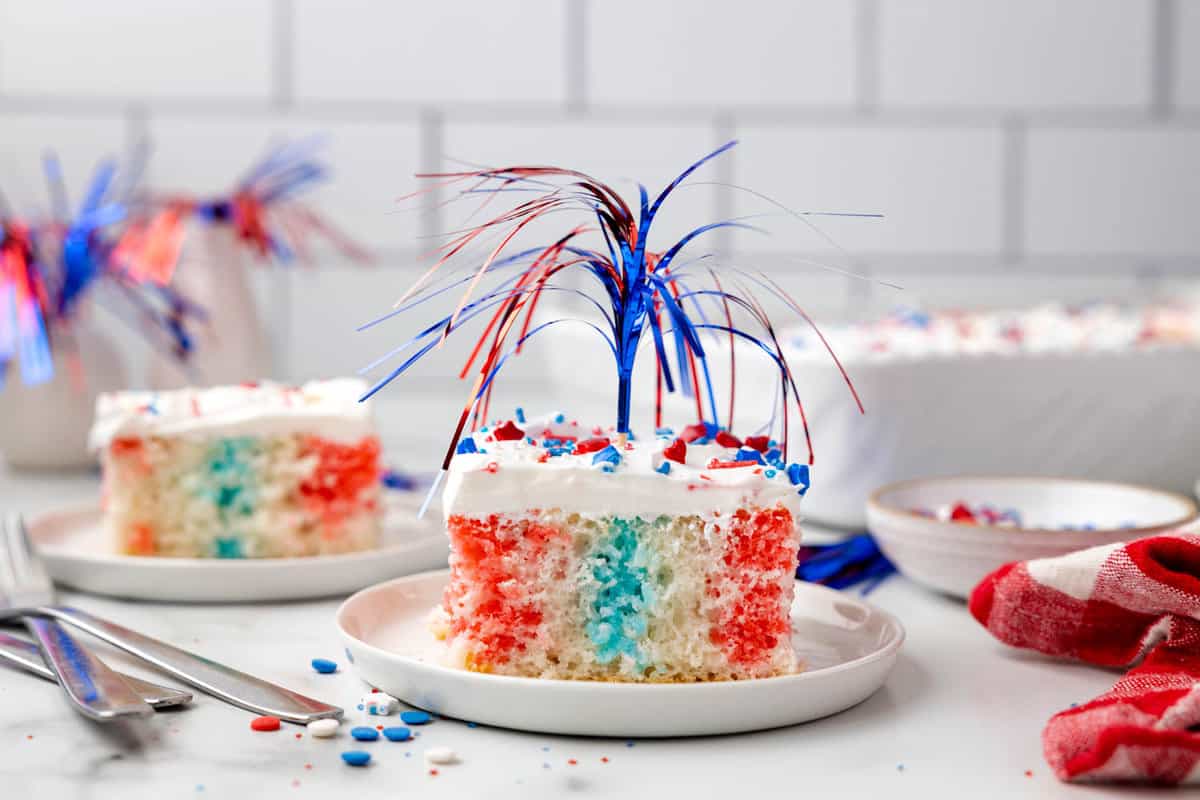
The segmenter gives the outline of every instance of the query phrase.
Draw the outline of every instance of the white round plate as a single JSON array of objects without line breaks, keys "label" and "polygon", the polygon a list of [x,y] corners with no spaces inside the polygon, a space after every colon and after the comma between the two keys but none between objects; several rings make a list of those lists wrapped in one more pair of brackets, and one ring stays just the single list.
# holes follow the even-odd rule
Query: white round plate
[{"label": "white round plate", "polygon": [[30,524],[30,533],[51,577],[60,585],[89,593],[152,601],[232,603],[310,599],[347,594],[380,581],[446,565],[449,545],[435,513],[419,521],[410,505],[389,500],[379,549],[338,555],[295,558],[242,559],[204,559],[130,556],[114,553],[101,523],[101,511],[94,505],[38,515]]},{"label": "white round plate", "polygon": [[851,596],[820,586],[798,582],[792,612],[793,640],[806,669],[798,674],[765,679],[691,684],[638,684],[535,679],[476,673],[440,665],[441,645],[426,628],[429,612],[440,600],[449,572],[442,570],[393,580],[362,591],[349,598],[337,612],[337,623],[351,661],[366,682],[411,704],[442,715],[499,727],[573,735],[640,737],[711,735],[774,728],[812,720],[842,711],[866,699],[881,686],[893,666],[905,635],[897,619]]}]

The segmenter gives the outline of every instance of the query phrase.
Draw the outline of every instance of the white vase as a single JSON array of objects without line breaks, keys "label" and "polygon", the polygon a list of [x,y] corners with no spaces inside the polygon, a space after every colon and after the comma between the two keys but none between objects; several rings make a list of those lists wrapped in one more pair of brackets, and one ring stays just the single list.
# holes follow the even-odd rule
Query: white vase
[{"label": "white vase", "polygon": [[68,327],[59,327],[51,332],[55,372],[52,380],[36,385],[26,385],[21,381],[18,365],[11,365],[0,393],[0,448],[8,465],[16,469],[66,470],[91,467],[96,460],[87,447],[87,437],[93,420],[96,397],[102,392],[118,390],[126,386],[126,373],[120,353],[111,341],[86,314],[82,314]]},{"label": "white vase", "polygon": [[204,310],[207,319],[194,321],[190,329],[193,333],[193,349],[185,362],[160,353],[152,357],[147,380],[154,389],[169,389],[192,385],[234,384],[271,377],[271,363],[269,341],[260,319],[250,281],[249,270],[256,268],[242,243],[237,242],[236,233],[229,225],[202,224],[194,231],[173,277],[172,286],[186,299]]}]

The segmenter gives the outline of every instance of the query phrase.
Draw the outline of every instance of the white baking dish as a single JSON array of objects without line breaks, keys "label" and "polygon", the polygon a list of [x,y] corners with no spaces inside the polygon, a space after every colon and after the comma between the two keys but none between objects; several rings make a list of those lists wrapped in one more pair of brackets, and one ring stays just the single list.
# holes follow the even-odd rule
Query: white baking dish
[{"label": "white baking dish", "polygon": [[[882,485],[912,478],[967,474],[1013,474],[1083,478],[1143,484],[1187,494],[1200,474],[1200,348],[1166,345],[1153,349],[959,355],[938,354],[852,361],[846,365],[867,411],[860,416],[834,363],[795,351],[789,360],[808,416],[815,453],[812,487],[805,498],[804,516],[828,525],[863,528],[867,495]],[[548,343],[556,402],[578,417],[611,422],[616,404],[611,356],[597,336],[565,326]],[[735,432],[745,436],[768,419],[778,376],[772,363],[752,347],[738,347]],[[644,350],[634,378],[635,431],[651,424],[654,376],[651,352]],[[726,404],[729,354],[714,343],[709,357],[722,411]],[[669,424],[695,422],[694,404],[675,396],[665,402]],[[806,458],[803,437],[793,412],[790,458]]]}]

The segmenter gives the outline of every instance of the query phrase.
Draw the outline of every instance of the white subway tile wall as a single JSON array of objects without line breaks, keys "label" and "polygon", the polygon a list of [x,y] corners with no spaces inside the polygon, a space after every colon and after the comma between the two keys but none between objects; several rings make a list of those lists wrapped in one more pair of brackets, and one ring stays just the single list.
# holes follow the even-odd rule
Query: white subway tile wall
[{"label": "white subway tile wall", "polygon": [[1151,38],[1153,3],[1122,0],[905,0],[879,3],[881,103],[902,106],[951,106],[1021,108],[1146,108],[1151,98]]},{"label": "white subway tile wall", "polygon": [[812,252],[830,248],[809,224],[856,253],[1000,253],[1002,246],[1003,145],[1001,132],[994,128],[967,127],[941,128],[882,125],[837,126],[800,129],[776,126],[739,128],[742,150],[735,155],[736,184],[767,196],[797,212],[882,213],[883,219],[812,216],[801,222],[751,193],[738,191],[734,207],[738,215],[766,214],[762,223],[773,235],[738,232],[739,248],[775,252]]},{"label": "white subway tile wall", "polygon": [[1174,60],[1171,70],[1178,96],[1174,98],[1179,107],[1194,108],[1200,107],[1200,34],[1200,3],[1176,1],[1170,49]]},{"label": "white subway tile wall", "polygon": [[[693,159],[719,146],[711,126],[700,123],[666,124],[651,122],[636,126],[614,122],[566,121],[511,123],[464,122],[451,118],[446,121],[444,151],[448,157],[496,167],[524,164],[559,164],[594,175],[603,175],[612,186],[636,202],[638,181],[654,192],[666,185]],[[669,205],[665,204],[648,241],[650,247],[663,250],[694,227],[712,220],[717,211],[715,186],[697,185],[680,189]],[[561,236],[564,225],[574,225],[578,221],[551,216],[527,226],[515,244],[535,245]],[[450,208],[442,215],[447,227],[452,229],[476,204]],[[710,181],[716,172],[710,167],[704,171]],[[521,203],[529,197],[516,195]]]},{"label": "white subway tile wall", "polygon": [[372,250],[388,252],[413,248],[419,234],[420,208],[416,203],[398,204],[397,199],[411,190],[412,176],[419,171],[420,131],[416,122],[333,121],[299,115],[242,119],[170,115],[150,120],[146,130],[154,148],[150,169],[150,185],[207,193],[223,192],[273,144],[304,138],[315,138],[319,154],[332,168],[329,182],[310,195],[311,205],[340,228],[352,233],[356,242]]},{"label": "white subway tile wall", "polygon": [[[6,0],[0,7],[0,190],[16,210],[46,205],[38,158],[50,146],[61,155],[70,185],[80,187],[95,162],[150,136],[155,150],[149,178],[154,187],[206,193],[228,187],[266,145],[280,136],[324,135],[334,177],[311,195],[313,204],[377,255],[375,265],[355,268],[331,250],[318,252],[318,266],[259,281],[279,347],[280,371],[291,378],[347,371],[403,340],[414,321],[397,321],[360,335],[353,327],[387,308],[419,272],[421,256],[466,213],[435,193],[398,205],[415,172],[533,160],[581,167],[628,189],[636,179],[655,187],[695,157],[733,137],[742,141],[728,159],[708,166],[679,196],[662,232],[745,214],[774,235],[717,233],[710,242],[724,256],[779,276],[822,316],[863,315],[904,301],[982,305],[1136,296],[1170,289],[1200,274],[1200,181],[1200,3],[1181,0],[690,0],[551,0],[385,3],[368,0],[175,0]],[[837,244],[739,186],[759,191],[795,211],[879,212],[884,219],[807,218]],[[903,285],[905,292],[813,267],[813,261]],[[513,374],[534,382],[540,363],[533,358]],[[421,386],[437,384],[444,367],[419,374]]]},{"label": "white subway tile wall", "polygon": [[855,49],[855,3],[842,0],[739,0],[735,4],[725,0],[604,0],[589,6],[587,50],[591,59],[587,99],[598,105],[635,106],[693,105],[707,110],[716,104],[731,106],[852,105],[856,80]]},{"label": "white subway tile wall", "polygon": [[1069,253],[1092,249],[1102,252],[1140,254],[1153,257],[1186,256],[1200,251],[1200,226],[1181,224],[1178,215],[1185,209],[1200,209],[1200,180],[1181,179],[1177,176],[1200,176],[1200,130],[1168,130],[1157,126],[1150,128],[1091,130],[1049,128],[1030,133],[1028,147],[1030,178],[1028,186],[1028,246],[1031,252]]},{"label": "white subway tile wall", "polygon": [[46,211],[50,204],[43,169],[43,158],[53,153],[61,166],[65,184],[78,192],[103,158],[122,156],[126,143],[126,121],[121,113],[96,113],[12,112],[0,111],[0,192],[14,213],[35,216]]},{"label": "white subway tile wall", "polygon": [[561,104],[565,97],[565,7],[559,0],[523,0],[518,4],[472,0],[390,3],[373,0],[296,0],[294,7],[294,88],[296,100],[338,102],[486,103]]},{"label": "white subway tile wall", "polygon": [[20,0],[0,4],[0,77],[5,95],[85,99],[140,98],[180,101],[220,98],[266,99],[271,88],[271,38],[275,31],[270,0],[205,0],[201,2],[162,3],[155,0]]}]

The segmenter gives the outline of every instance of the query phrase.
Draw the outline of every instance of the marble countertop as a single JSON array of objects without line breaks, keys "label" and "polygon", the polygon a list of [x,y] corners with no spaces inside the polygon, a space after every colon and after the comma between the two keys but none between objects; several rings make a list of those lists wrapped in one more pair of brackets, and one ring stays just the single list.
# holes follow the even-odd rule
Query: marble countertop
[{"label": "marble countertop", "polygon": [[[0,782],[5,797],[72,798],[269,798],[336,793],[357,798],[397,797],[414,792],[425,798],[480,796],[529,800],[574,796],[604,798],[736,796],[752,785],[761,796],[856,797],[885,792],[891,797],[1110,797],[1113,789],[1067,786],[1055,781],[1041,757],[1040,732],[1049,715],[1106,690],[1117,674],[1006,650],[977,627],[960,602],[930,594],[900,577],[883,584],[869,599],[902,619],[909,635],[897,667],[881,691],[848,712],[809,724],[752,734],[691,739],[625,741],[538,735],[437,720],[410,743],[373,742],[371,767],[356,770],[341,763],[340,752],[350,748],[346,724],[336,740],[315,740],[289,724],[277,733],[257,733],[248,728],[252,715],[201,695],[185,710],[158,713],[146,721],[107,727],[88,722],[70,711],[54,685],[0,666]],[[332,618],[340,599],[268,605],[196,606],[130,602],[65,594],[66,600],[156,636],[348,709],[351,723],[362,717],[354,708],[365,689],[342,654]],[[35,512],[95,497],[95,477],[5,476],[0,476],[2,507]],[[422,759],[423,748],[441,745],[455,749],[462,761],[430,775]],[[336,659],[342,667],[335,675],[316,675],[308,664],[314,656]],[[97,643],[97,648],[112,664],[147,677],[151,676]],[[1121,796],[1152,795],[1151,790],[1125,790]]]}]

